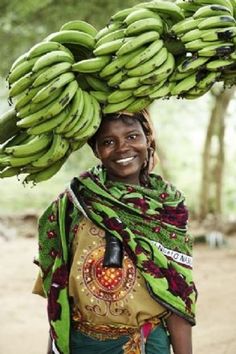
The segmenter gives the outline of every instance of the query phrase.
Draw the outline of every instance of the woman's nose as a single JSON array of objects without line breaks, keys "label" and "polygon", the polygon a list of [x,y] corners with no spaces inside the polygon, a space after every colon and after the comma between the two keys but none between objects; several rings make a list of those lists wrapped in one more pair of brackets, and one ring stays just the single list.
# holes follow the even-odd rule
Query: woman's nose
[{"label": "woman's nose", "polygon": [[121,139],[117,141],[116,148],[118,151],[125,151],[129,149],[129,145],[127,141],[125,139]]}]

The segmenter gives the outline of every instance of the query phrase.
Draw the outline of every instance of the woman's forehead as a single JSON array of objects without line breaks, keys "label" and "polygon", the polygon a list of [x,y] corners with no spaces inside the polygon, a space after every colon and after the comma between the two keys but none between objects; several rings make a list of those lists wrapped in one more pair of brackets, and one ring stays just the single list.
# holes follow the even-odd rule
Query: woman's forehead
[{"label": "woman's forehead", "polygon": [[143,130],[141,123],[136,119],[128,117],[118,117],[120,118],[112,119],[106,119],[103,121],[102,122],[98,131],[99,136],[100,135],[102,134],[103,135],[110,131],[125,130],[129,130],[134,129]]}]

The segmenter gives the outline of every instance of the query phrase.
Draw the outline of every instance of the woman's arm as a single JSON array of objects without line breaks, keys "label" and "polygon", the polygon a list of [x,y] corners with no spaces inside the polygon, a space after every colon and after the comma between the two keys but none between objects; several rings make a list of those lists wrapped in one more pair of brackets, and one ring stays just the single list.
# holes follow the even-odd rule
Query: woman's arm
[{"label": "woman's arm", "polygon": [[184,319],[177,315],[173,313],[172,314],[166,321],[168,330],[170,334],[171,343],[173,348],[174,354],[192,354],[192,327],[190,323],[189,323]]}]

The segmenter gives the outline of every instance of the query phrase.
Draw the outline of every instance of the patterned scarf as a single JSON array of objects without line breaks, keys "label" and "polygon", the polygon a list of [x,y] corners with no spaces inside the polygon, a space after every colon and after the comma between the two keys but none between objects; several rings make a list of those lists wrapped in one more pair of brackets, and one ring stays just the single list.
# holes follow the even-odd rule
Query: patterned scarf
[{"label": "patterned scarf", "polygon": [[82,174],[79,178],[74,179],[73,187],[68,191],[75,205],[92,221],[122,241],[124,247],[145,279],[151,296],[167,308],[182,316],[191,323],[195,325],[195,307],[197,292],[192,277],[192,239],[187,233],[187,223],[188,213],[184,203],[184,197],[174,186],[164,181],[161,177],[150,173],[149,187],[129,185],[118,182],[106,181],[106,172],[103,167],[98,166]]}]

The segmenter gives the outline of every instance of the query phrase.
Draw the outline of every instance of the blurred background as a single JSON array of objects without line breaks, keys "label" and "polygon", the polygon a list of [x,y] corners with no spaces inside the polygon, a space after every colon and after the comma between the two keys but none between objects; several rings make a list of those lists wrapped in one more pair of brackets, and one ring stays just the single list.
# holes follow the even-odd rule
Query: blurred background
[{"label": "blurred background", "polygon": [[[195,278],[199,291],[197,325],[194,329],[194,354],[219,354],[236,353],[236,309],[234,304],[236,292],[236,166],[235,160],[236,156],[236,96],[234,87],[224,90],[221,85],[216,85],[210,92],[195,100],[174,99],[156,100],[149,108],[156,129],[157,139],[157,150],[160,161],[155,171],[174,184],[185,193],[190,212],[190,230],[195,240]],[[42,354],[46,352],[47,335],[48,331],[45,300],[31,294],[31,289],[38,270],[33,264],[33,259],[37,252],[37,218],[47,205],[66,187],[73,176],[98,163],[87,145],[80,150],[74,152],[58,174],[50,180],[33,187],[24,186],[16,177],[0,180],[0,319],[1,323],[0,340],[0,354]],[[70,0],[0,0],[0,36],[1,50],[0,73],[0,115],[8,109],[8,94],[5,78],[13,61],[50,33],[57,31],[67,20],[82,19],[93,24],[98,30],[106,25],[111,15],[120,9],[135,5],[139,1],[101,0],[74,1]]]}]

